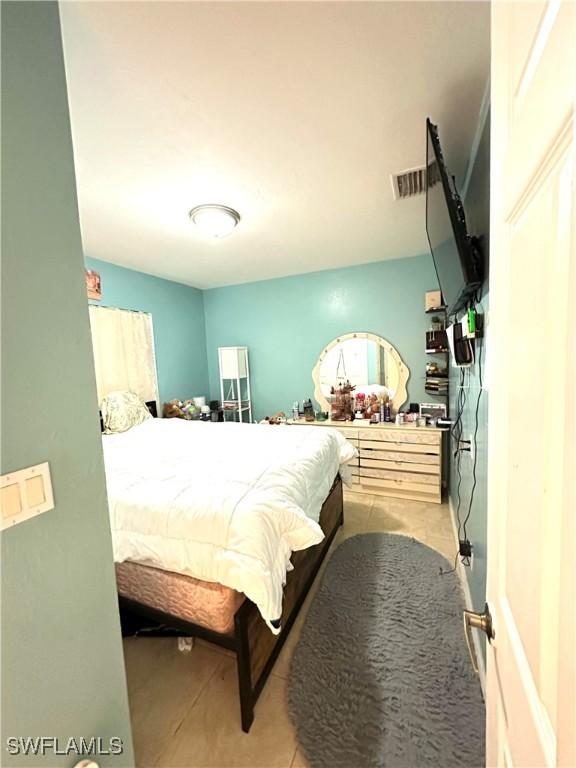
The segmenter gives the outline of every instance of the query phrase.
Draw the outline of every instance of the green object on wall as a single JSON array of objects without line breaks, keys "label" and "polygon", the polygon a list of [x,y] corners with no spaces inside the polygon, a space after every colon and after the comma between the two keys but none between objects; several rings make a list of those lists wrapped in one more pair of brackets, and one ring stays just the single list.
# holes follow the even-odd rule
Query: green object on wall
[{"label": "green object on wall", "polygon": [[[96,757],[101,766],[134,764],[120,631],[90,335],[58,7],[56,2],[2,2],[2,392],[1,473],[49,461],[56,508],[2,533],[2,762],[6,765],[6,737],[54,736],[64,745],[70,737],[102,737],[104,745],[113,736],[123,740],[124,754]],[[49,751],[43,756],[13,756],[9,765],[71,766],[80,759],[73,754],[65,757]]]},{"label": "green object on wall", "polygon": [[102,300],[89,303],[147,312],[152,314],[155,340],[155,350],[161,403],[173,399],[188,399],[194,396],[208,395],[208,380],[203,298],[203,292],[198,289],[91,258],[86,258],[86,266],[101,273]]},{"label": "green object on wall", "polygon": [[211,397],[219,397],[217,347],[246,345],[249,350],[254,413],[257,420],[280,410],[290,414],[294,401],[313,396],[312,370],[325,345],[338,336],[349,332],[366,331],[381,335],[394,345],[411,371],[408,385],[409,401],[428,401],[431,397],[424,392],[425,340],[427,321],[423,308],[425,291],[437,289],[437,281],[431,257],[429,254],[416,257],[370,263],[363,265],[208,290],[204,291],[207,346]]}]

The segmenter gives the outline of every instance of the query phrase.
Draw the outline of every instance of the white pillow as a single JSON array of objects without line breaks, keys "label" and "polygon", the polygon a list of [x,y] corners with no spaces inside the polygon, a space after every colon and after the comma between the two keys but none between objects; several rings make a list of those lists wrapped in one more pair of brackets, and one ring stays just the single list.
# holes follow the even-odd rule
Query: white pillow
[{"label": "white pillow", "polygon": [[394,393],[391,389],[383,385],[377,384],[361,384],[356,387],[354,394],[362,393],[368,396],[375,394],[379,396],[386,393],[389,397],[392,397]]},{"label": "white pillow", "polygon": [[104,427],[105,434],[124,432],[148,419],[152,417],[147,407],[140,397],[133,392],[127,391],[120,391],[111,393],[102,400],[101,406],[101,410]]}]

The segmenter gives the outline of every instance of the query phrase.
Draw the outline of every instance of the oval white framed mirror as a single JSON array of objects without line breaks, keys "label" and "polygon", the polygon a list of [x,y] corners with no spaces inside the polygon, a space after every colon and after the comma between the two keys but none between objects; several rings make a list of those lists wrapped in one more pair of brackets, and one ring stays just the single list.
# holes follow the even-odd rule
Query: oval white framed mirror
[{"label": "oval white framed mirror", "polygon": [[321,353],[312,373],[315,390],[313,395],[323,411],[330,411],[329,397],[331,388],[348,381],[356,387],[355,391],[370,394],[388,393],[393,411],[399,410],[408,398],[406,386],[410,375],[410,371],[393,345],[381,336],[366,332],[357,332],[342,335],[331,341]]}]

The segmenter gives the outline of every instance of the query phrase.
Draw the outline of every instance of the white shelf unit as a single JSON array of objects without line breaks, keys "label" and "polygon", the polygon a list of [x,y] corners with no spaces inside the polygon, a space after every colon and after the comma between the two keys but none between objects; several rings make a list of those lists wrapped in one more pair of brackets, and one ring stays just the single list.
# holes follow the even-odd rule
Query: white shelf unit
[{"label": "white shelf unit", "polygon": [[247,421],[252,423],[252,410],[248,353],[247,347],[218,347],[221,402],[225,421],[228,414],[233,414],[233,420],[244,421],[247,413]]}]

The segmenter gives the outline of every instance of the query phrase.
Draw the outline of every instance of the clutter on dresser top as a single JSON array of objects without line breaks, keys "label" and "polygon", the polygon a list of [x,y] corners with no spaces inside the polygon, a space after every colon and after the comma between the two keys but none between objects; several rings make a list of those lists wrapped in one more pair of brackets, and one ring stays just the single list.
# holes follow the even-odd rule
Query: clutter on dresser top
[{"label": "clutter on dresser top", "polygon": [[408,410],[393,412],[390,398],[386,393],[366,395],[362,392],[355,393],[355,387],[347,381],[342,384],[333,387],[330,395],[331,411],[314,411],[311,398],[305,398],[302,402],[294,401],[291,419],[287,420],[285,414],[281,412],[271,417],[267,417],[262,421],[273,424],[282,423],[303,423],[326,422],[327,425],[348,422],[364,426],[375,424],[381,424],[401,426],[428,427],[441,426],[438,421],[446,418],[447,409],[445,404],[409,403]]}]

